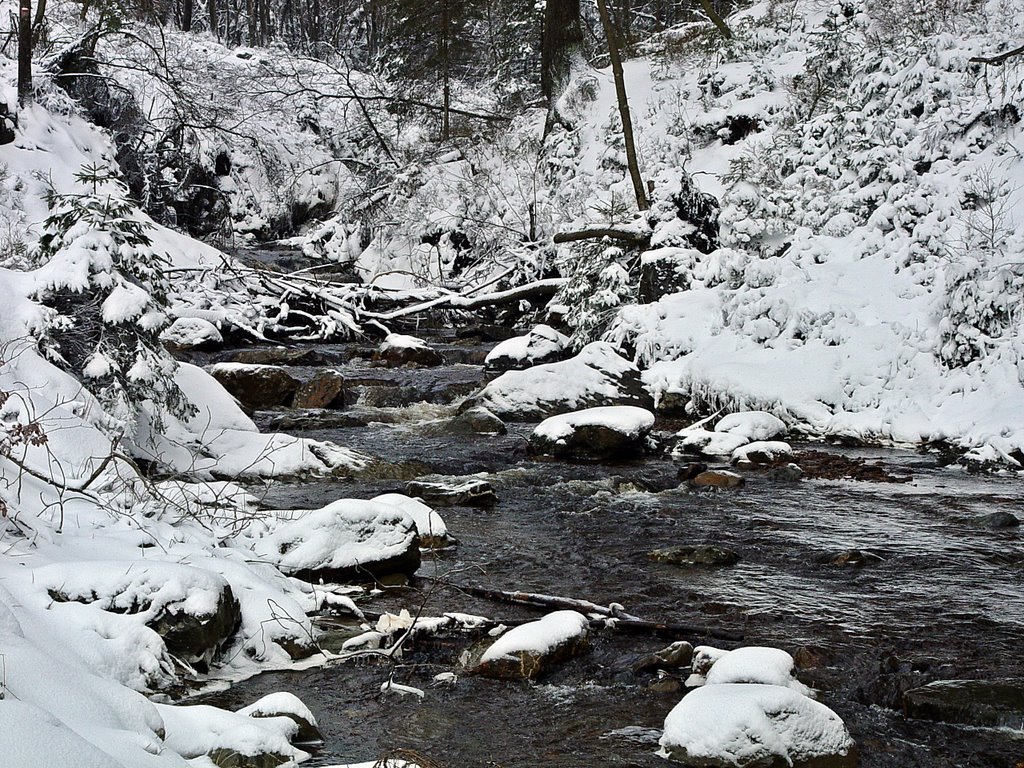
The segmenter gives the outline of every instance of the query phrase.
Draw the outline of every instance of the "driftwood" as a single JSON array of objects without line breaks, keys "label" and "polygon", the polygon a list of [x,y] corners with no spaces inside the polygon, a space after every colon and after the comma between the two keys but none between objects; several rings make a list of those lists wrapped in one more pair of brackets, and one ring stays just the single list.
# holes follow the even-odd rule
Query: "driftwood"
[{"label": "driftwood", "polygon": [[611,228],[592,228],[583,230],[557,233],[553,238],[553,243],[558,244],[586,240],[608,238],[622,241],[635,246],[646,246],[650,240],[650,233]]},{"label": "driftwood", "polygon": [[586,600],[526,592],[511,592],[472,585],[462,585],[452,584],[451,587],[471,595],[498,602],[545,610],[551,609],[574,610],[587,614],[597,614],[603,618],[591,619],[591,627],[612,629],[631,634],[648,634],[679,639],[686,637],[699,636],[739,642],[744,639],[742,634],[707,626],[685,623],[649,621],[627,613],[623,607],[615,602],[606,607]]},{"label": "driftwood", "polygon": [[567,282],[565,278],[549,278],[506,290],[473,297],[454,293],[438,297],[418,304],[405,307],[384,313],[366,311],[360,312],[361,316],[368,317],[381,321],[393,320],[436,308],[476,309],[487,306],[495,306],[512,303],[523,300],[532,300],[551,297]]}]

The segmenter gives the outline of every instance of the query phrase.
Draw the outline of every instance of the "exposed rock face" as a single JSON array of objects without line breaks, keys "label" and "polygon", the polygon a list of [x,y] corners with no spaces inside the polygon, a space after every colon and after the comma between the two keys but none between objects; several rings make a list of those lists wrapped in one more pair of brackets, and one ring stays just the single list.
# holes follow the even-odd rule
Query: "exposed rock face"
[{"label": "exposed rock face", "polygon": [[216,609],[211,615],[197,615],[170,607],[147,624],[163,638],[169,652],[193,665],[202,667],[207,665],[238,629],[241,623],[240,606],[226,582],[218,598]]},{"label": "exposed rock face", "polygon": [[265,409],[290,405],[300,385],[299,380],[290,375],[285,369],[275,366],[242,364],[238,363],[222,363],[213,366],[210,370],[211,375],[244,407],[253,410]]},{"label": "exposed rock face", "polygon": [[599,460],[637,457],[643,452],[644,441],[654,424],[654,414],[647,410],[633,406],[614,406],[587,409],[548,418],[535,429],[529,440],[528,449],[532,454],[551,456],[558,458]]},{"label": "exposed rock face", "polygon": [[345,404],[344,379],[342,375],[332,370],[317,371],[312,378],[302,383],[295,393],[292,406],[299,409],[322,409],[343,408]]},{"label": "exposed rock face", "polygon": [[677,641],[669,646],[654,653],[645,655],[636,660],[630,667],[635,674],[661,669],[665,670],[672,669],[686,668],[690,666],[693,656],[693,647],[688,641]]},{"label": "exposed rock face", "polygon": [[419,367],[432,367],[444,364],[444,357],[420,339],[415,337],[398,334],[389,334],[374,355],[374,359],[388,367],[414,366]]},{"label": "exposed rock face", "polygon": [[535,679],[559,664],[588,650],[589,620],[577,611],[556,611],[535,622],[525,624],[508,631],[486,650],[473,672],[482,676],[503,679]]},{"label": "exposed rock face", "polygon": [[1024,681],[1016,680],[983,681],[979,680],[945,680],[933,682],[907,691],[902,696],[904,711],[910,717],[979,726],[1005,727],[1019,729],[1024,717]]},{"label": "exposed rock face", "polygon": [[496,378],[463,404],[463,410],[476,406],[483,406],[506,421],[527,421],[540,420],[555,415],[600,406],[631,405],[649,409],[653,407],[653,399],[642,384],[639,369],[632,363],[619,355],[613,346],[603,342],[595,342],[584,347],[578,355],[562,362],[540,365],[521,371],[509,371]]},{"label": "exposed rock face", "polygon": [[328,364],[331,362],[318,350],[306,348],[297,349],[278,346],[272,347],[258,347],[238,351],[231,358],[230,362],[259,365],[272,365],[317,366]]},{"label": "exposed rock face", "polygon": [[454,434],[479,434],[502,435],[507,434],[507,428],[504,422],[494,414],[484,407],[472,407],[452,418],[447,425],[448,431]]},{"label": "exposed rock face", "polygon": [[271,752],[258,753],[254,755],[246,755],[229,748],[215,748],[208,753],[209,760],[219,768],[276,768],[292,761],[291,757]]},{"label": "exposed rock face", "polygon": [[1002,529],[1013,528],[1021,525],[1020,519],[1010,512],[1002,511],[998,511],[985,516],[984,521],[987,526],[994,529]]},{"label": "exposed rock face", "polygon": [[739,562],[740,556],[733,550],[723,547],[711,545],[699,546],[687,546],[686,545],[657,550],[648,553],[648,557],[654,561],[683,566],[728,566]]},{"label": "exposed rock face", "polygon": [[731,472],[723,470],[708,470],[697,475],[691,482],[695,487],[702,488],[709,488],[732,489],[741,487],[745,484],[745,480],[741,475]]},{"label": "exposed rock face", "polygon": [[570,338],[546,325],[538,325],[526,335],[512,338],[497,345],[485,358],[484,367],[489,372],[504,372],[510,370],[520,370],[542,364],[557,362],[569,356]]},{"label": "exposed rock face", "polygon": [[449,483],[441,482],[411,481],[406,485],[406,492],[408,496],[419,497],[429,504],[435,506],[490,506],[497,502],[497,497],[489,483],[481,480],[468,480]]}]

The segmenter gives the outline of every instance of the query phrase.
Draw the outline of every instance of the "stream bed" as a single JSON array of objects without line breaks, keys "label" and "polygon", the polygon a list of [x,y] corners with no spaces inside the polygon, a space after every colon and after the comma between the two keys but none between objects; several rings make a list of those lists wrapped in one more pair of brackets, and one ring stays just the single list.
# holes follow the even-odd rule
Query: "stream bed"
[{"label": "stream bed", "polygon": [[[315,508],[341,497],[368,498],[387,491],[403,492],[405,478],[482,474],[499,496],[495,506],[437,508],[459,545],[426,557],[412,585],[388,590],[365,604],[374,611],[466,612],[515,621],[540,616],[536,611],[475,598],[450,585],[466,584],[584,598],[605,605],[616,601],[643,618],[703,625],[744,635],[742,643],[687,637],[694,645],[772,645],[801,655],[800,678],[843,718],[859,746],[864,768],[928,766],[1006,766],[1024,765],[1024,728],[983,728],[906,718],[901,710],[902,691],[936,680],[1011,680],[1024,687],[1024,535],[1020,527],[992,528],[987,516],[1000,511],[1024,517],[1020,475],[973,475],[913,451],[805,446],[884,462],[890,473],[913,477],[904,483],[811,480],[776,482],[750,471],[743,489],[704,493],[676,486],[676,469],[665,456],[652,456],[621,464],[574,464],[528,459],[524,445],[533,425],[510,424],[507,436],[452,435],[443,428],[457,400],[483,380],[479,363],[488,345],[450,340],[437,346],[453,363],[434,369],[376,369],[346,346],[317,347],[360,392],[361,399],[344,411],[307,416],[262,412],[259,423],[362,450],[398,467],[391,477],[275,484],[262,492],[269,508]],[[306,766],[373,760],[393,748],[415,751],[446,767],[668,766],[655,753],[664,717],[683,695],[678,682],[631,671],[635,658],[668,645],[667,639],[596,632],[592,650],[537,683],[509,683],[460,675],[454,686],[434,683],[436,674],[455,670],[468,640],[450,635],[421,641],[394,670],[370,660],[298,672],[267,673],[203,698],[204,702],[236,709],[273,690],[298,694],[318,718],[327,742]],[[742,559],[733,566],[683,568],[650,560],[649,551],[681,544],[715,544],[736,550]],[[380,693],[380,686],[393,672],[395,682],[423,688],[425,698]],[[875,555],[865,565],[831,564],[832,555],[853,548]]]}]

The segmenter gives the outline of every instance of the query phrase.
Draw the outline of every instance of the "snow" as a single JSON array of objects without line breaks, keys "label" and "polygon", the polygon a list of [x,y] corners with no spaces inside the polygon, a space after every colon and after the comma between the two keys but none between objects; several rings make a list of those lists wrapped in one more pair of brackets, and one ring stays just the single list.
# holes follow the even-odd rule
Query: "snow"
[{"label": "snow", "polygon": [[394,333],[389,333],[379,347],[379,350],[382,354],[390,349],[426,349],[430,347],[423,340],[413,336]]},{"label": "snow", "polygon": [[706,675],[706,685],[716,685],[736,683],[754,683],[787,687],[806,696],[811,690],[794,678],[794,660],[790,654],[778,648],[750,646],[729,651],[716,660]]},{"label": "snow", "polygon": [[416,525],[408,513],[390,504],[354,499],[341,499],[317,510],[284,513],[265,535],[252,545],[257,554],[286,571],[333,569],[348,569],[398,556],[408,551],[416,535]]},{"label": "snow", "polygon": [[217,327],[212,323],[201,318],[191,317],[178,317],[161,334],[161,339],[166,343],[172,344],[180,348],[189,349],[205,345],[216,345],[223,342],[223,338]]},{"label": "snow", "polygon": [[255,718],[205,705],[157,705],[156,707],[163,719],[165,730],[164,741],[168,748],[187,758],[201,757],[215,750],[224,750],[248,756],[254,756],[268,753],[296,760],[306,759],[308,755],[290,744],[290,740],[298,731],[299,725],[288,716]]},{"label": "snow", "polygon": [[725,432],[745,437],[750,441],[767,441],[786,433],[786,426],[781,420],[769,413],[761,411],[749,411],[730,414],[718,421],[714,428],[715,432]]},{"label": "snow", "polygon": [[539,362],[549,362],[550,358],[560,356],[569,346],[571,339],[547,325],[542,324],[534,327],[527,335],[511,338],[499,343],[489,352],[484,361],[485,367],[493,367],[500,362],[514,363],[513,367],[528,367]]},{"label": "snow", "polygon": [[440,515],[434,510],[419,500],[397,493],[386,493],[373,498],[373,502],[390,505],[406,513],[412,518],[421,537],[440,540],[446,539],[448,535],[447,527]]},{"label": "snow", "polygon": [[627,436],[639,437],[649,431],[655,420],[654,414],[645,409],[634,406],[603,406],[557,415],[544,420],[534,430],[533,434],[554,442],[559,442],[570,436],[579,428],[585,426],[601,426]]},{"label": "snow", "polygon": [[685,428],[675,435],[679,439],[673,451],[673,458],[681,458],[687,453],[698,453],[710,456],[729,456],[736,450],[749,442],[745,436],[726,432],[711,431],[700,428]]},{"label": "snow", "polygon": [[488,648],[481,657],[481,663],[506,658],[513,658],[522,652],[540,654],[549,652],[569,640],[586,635],[589,628],[589,620],[581,613],[569,609],[548,614],[538,621],[530,622],[514,628],[505,633]]},{"label": "snow", "polygon": [[853,742],[841,719],[830,709],[788,688],[761,684],[721,684],[702,687],[688,694],[666,717],[661,743],[663,757],[677,752],[677,759],[708,760],[717,764],[743,766],[780,762],[789,765],[821,756],[848,753],[853,747]]},{"label": "snow", "polygon": [[751,454],[761,454],[770,460],[794,455],[791,447],[788,443],[781,441],[756,441],[742,446],[736,449],[732,453],[732,460],[737,461],[748,460]]},{"label": "snow", "polygon": [[282,715],[293,715],[315,727],[319,726],[317,720],[309,709],[298,697],[291,693],[282,691],[266,695],[250,705],[238,710],[238,714],[250,717],[262,717]]}]

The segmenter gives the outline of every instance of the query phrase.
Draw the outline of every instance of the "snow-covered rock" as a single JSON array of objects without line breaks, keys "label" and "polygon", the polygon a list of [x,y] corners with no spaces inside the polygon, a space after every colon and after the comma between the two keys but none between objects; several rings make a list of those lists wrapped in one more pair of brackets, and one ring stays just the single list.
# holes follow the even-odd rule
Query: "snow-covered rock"
[{"label": "snow-covered rock", "polygon": [[295,721],[298,726],[298,731],[290,738],[293,743],[307,744],[321,742],[323,739],[316,718],[308,708],[298,697],[291,693],[282,691],[266,695],[255,702],[237,711],[238,714],[254,718],[287,717]]},{"label": "snow-covered rock", "polygon": [[201,318],[193,317],[178,317],[161,333],[160,338],[168,347],[183,350],[194,350],[215,348],[223,343],[223,337],[220,331],[213,323]]},{"label": "snow-covered rock", "polygon": [[389,367],[399,367],[409,365],[420,367],[430,367],[444,364],[444,357],[421,339],[413,336],[390,333],[379,346],[374,358]]},{"label": "snow-covered rock", "polygon": [[561,362],[540,365],[521,371],[508,371],[487,384],[480,392],[466,401],[465,407],[479,405],[484,406],[503,419],[517,421],[539,420],[554,415],[598,406],[627,405],[651,407],[652,399],[641,384],[639,368],[619,355],[612,345],[595,341],[583,348],[577,356]]},{"label": "snow-covered rock", "polygon": [[557,362],[567,357],[570,338],[547,325],[538,325],[525,335],[508,339],[495,346],[485,358],[484,365],[486,370],[500,372],[525,369],[536,365]]},{"label": "snow-covered rock", "polygon": [[786,687],[808,696],[811,690],[794,677],[795,665],[793,657],[785,651],[777,648],[768,647],[749,646],[732,650],[715,660],[705,675],[707,685],[738,683],[756,683]]},{"label": "snow-covered rock", "polygon": [[727,415],[718,421],[714,428],[715,432],[728,433],[746,438],[749,442],[760,441],[767,441],[785,434],[787,430],[783,421],[772,414],[761,411],[746,411]]},{"label": "snow-covered rock", "polygon": [[363,581],[394,573],[414,574],[420,564],[419,539],[415,522],[409,514],[390,504],[353,499],[341,499],[318,510],[281,513],[282,517],[266,534],[254,542],[253,548],[259,556],[290,574],[315,583],[321,580],[329,582]]},{"label": "snow-covered rock", "polygon": [[566,458],[604,459],[636,457],[642,453],[644,440],[654,425],[655,417],[650,411],[634,406],[604,406],[576,411],[547,418],[535,428],[529,439],[530,453]]},{"label": "snow-covered rock", "polygon": [[446,524],[438,513],[421,501],[402,494],[394,493],[388,493],[374,497],[372,501],[393,506],[408,514],[414,520],[419,536],[420,546],[428,548],[442,547],[450,543]]},{"label": "snow-covered rock", "polygon": [[469,408],[453,417],[446,425],[446,431],[457,434],[473,434],[502,435],[507,434],[507,427],[502,420],[486,408],[478,406]]},{"label": "snow-covered rock", "polygon": [[746,437],[726,432],[719,432],[698,428],[685,428],[676,434],[677,441],[672,453],[673,459],[679,461],[691,461],[694,454],[712,457],[723,456],[730,456],[734,450],[750,442]]},{"label": "snow-covered rock", "polygon": [[525,678],[533,679],[547,672],[555,665],[582,653],[588,649],[589,619],[576,611],[564,610],[554,612],[537,621],[521,625],[506,632],[484,652],[473,672],[483,676],[505,679]]},{"label": "snow-covered rock", "polygon": [[722,684],[704,686],[688,694],[667,716],[661,741],[662,755],[687,765],[703,768],[759,768],[778,765],[821,768],[854,768],[858,763],[856,747],[842,720],[829,708],[789,688],[762,684]]},{"label": "snow-covered rock", "polygon": [[732,461],[736,463],[747,462],[757,465],[769,464],[775,460],[793,456],[793,450],[788,443],[781,441],[765,441],[761,440],[746,444],[732,451]]},{"label": "snow-covered rock", "polygon": [[490,506],[497,502],[497,497],[491,484],[485,480],[460,478],[452,481],[410,481],[406,486],[406,491],[409,496],[417,497],[438,506]]}]

